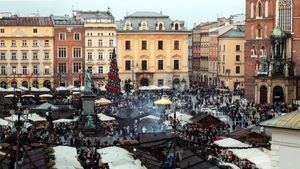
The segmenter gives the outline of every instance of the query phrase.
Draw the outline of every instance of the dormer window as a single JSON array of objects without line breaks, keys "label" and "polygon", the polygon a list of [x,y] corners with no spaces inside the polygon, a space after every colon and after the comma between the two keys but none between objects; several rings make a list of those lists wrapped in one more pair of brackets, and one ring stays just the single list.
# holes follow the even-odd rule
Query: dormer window
[{"label": "dormer window", "polygon": [[164,23],[162,22],[158,22],[156,25],[156,30],[165,30]]},{"label": "dormer window", "polygon": [[179,22],[175,22],[174,21],[172,30],[177,30],[175,31],[180,30],[181,30],[181,26]]},{"label": "dormer window", "polygon": [[126,20],[124,28],[122,29],[127,30],[132,30],[132,26],[131,22],[127,21]]},{"label": "dormer window", "polygon": [[140,28],[138,29],[143,30],[149,30],[148,25],[146,21],[142,21],[140,24]]}]

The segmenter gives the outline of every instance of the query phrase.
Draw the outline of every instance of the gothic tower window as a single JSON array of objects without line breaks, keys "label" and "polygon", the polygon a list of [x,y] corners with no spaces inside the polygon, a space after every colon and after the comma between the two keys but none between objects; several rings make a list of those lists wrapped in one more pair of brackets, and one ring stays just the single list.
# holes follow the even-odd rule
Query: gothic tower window
[{"label": "gothic tower window", "polygon": [[254,27],[252,23],[251,28],[251,33],[250,31],[251,35],[250,33],[250,39],[254,39]]},{"label": "gothic tower window", "polygon": [[261,39],[262,37],[262,33],[260,24],[258,24],[257,29],[257,39]]},{"label": "gothic tower window", "polygon": [[257,3],[257,10],[256,8],[257,16],[258,18],[262,18],[263,9],[262,2],[259,0]]},{"label": "gothic tower window", "polygon": [[268,28],[266,23],[264,26],[264,38],[268,38]]},{"label": "gothic tower window", "polygon": [[250,7],[251,8],[250,11],[251,18],[255,17],[254,16],[254,4],[255,3],[251,2]]},{"label": "gothic tower window", "polygon": [[266,0],[265,5],[265,17],[268,17],[268,13],[269,13],[268,9],[269,5],[268,0]]},{"label": "gothic tower window", "polygon": [[278,11],[279,15],[278,18],[278,25],[282,30],[287,31],[291,31],[291,17],[292,19],[291,13],[292,15],[291,7],[292,5],[291,0],[279,0],[278,7]]}]

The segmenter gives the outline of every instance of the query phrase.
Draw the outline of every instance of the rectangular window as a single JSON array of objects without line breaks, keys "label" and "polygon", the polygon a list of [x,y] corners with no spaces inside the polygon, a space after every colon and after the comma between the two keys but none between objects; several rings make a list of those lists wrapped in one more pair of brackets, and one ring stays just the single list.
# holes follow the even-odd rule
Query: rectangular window
[{"label": "rectangular window", "polygon": [[131,70],[131,61],[130,60],[126,60],[125,63],[125,70],[127,71]]},{"label": "rectangular window", "polygon": [[22,53],[22,60],[27,60],[27,53],[23,52],[25,53]]},{"label": "rectangular window", "polygon": [[66,63],[59,63],[58,67],[59,65],[59,71],[58,69],[59,73],[64,74],[66,74],[67,70],[67,66]]},{"label": "rectangular window", "polygon": [[59,40],[61,41],[65,41],[66,39],[66,33],[59,33]]},{"label": "rectangular window", "polygon": [[5,41],[3,40],[0,41],[0,46],[5,46]]},{"label": "rectangular window", "polygon": [[33,33],[38,33],[38,32],[37,28],[34,28],[33,31]]},{"label": "rectangular window", "polygon": [[73,57],[76,58],[80,58],[81,56],[81,48],[73,48]]},{"label": "rectangular window", "polygon": [[93,72],[92,66],[88,66],[87,70],[92,74],[93,73],[92,70]]},{"label": "rectangular window", "polygon": [[131,46],[130,42],[131,43],[128,39],[126,42],[125,40],[125,50],[130,50]]},{"label": "rectangular window", "polygon": [[174,50],[179,50],[179,42],[180,41],[176,40],[174,42]]},{"label": "rectangular window", "polygon": [[32,42],[32,46],[37,47],[38,45],[38,44],[37,40],[33,40]]},{"label": "rectangular window", "polygon": [[33,52],[32,59],[34,60],[38,60],[38,53],[37,52]]},{"label": "rectangular window", "polygon": [[74,33],[74,40],[78,41],[79,39],[80,41],[80,33]]},{"label": "rectangular window", "polygon": [[158,50],[163,50],[163,42],[164,41],[160,40],[158,42]]},{"label": "rectangular window", "polygon": [[45,52],[44,54],[44,58],[45,60],[49,60],[49,52]]},{"label": "rectangular window", "polygon": [[11,60],[16,60],[17,58],[16,57],[16,53],[11,53]]},{"label": "rectangular window", "polygon": [[66,48],[64,47],[59,47],[58,52],[58,57],[61,58],[66,58]]},{"label": "rectangular window", "polygon": [[104,53],[100,52],[98,54],[98,60],[103,60],[103,54]]},{"label": "rectangular window", "polygon": [[27,40],[22,40],[22,46],[27,46]]},{"label": "rectangular window", "polygon": [[[11,69],[11,74],[17,74],[17,70],[16,66],[12,66]],[[15,72],[14,73],[14,71],[15,71]]]},{"label": "rectangular window", "polygon": [[44,73],[46,75],[50,75],[50,70],[49,66],[45,66]]},{"label": "rectangular window", "polygon": [[5,66],[1,66],[1,75],[5,75],[6,73],[6,67]]},{"label": "rectangular window", "polygon": [[142,70],[147,70],[147,60],[142,60]]},{"label": "rectangular window", "polygon": [[236,61],[239,62],[240,60],[240,55],[236,55]]},{"label": "rectangular window", "polygon": [[225,45],[223,45],[223,52],[225,52]]},{"label": "rectangular window", "polygon": [[111,61],[113,54],[113,52],[109,52],[109,58]]},{"label": "rectangular window", "polygon": [[104,40],[100,39],[98,41],[98,46],[101,47],[103,46],[103,41]]},{"label": "rectangular window", "polygon": [[148,41],[144,40],[142,42],[142,50],[147,50],[147,42]]},{"label": "rectangular window", "polygon": [[163,60],[158,60],[158,70],[163,70]]},{"label": "rectangular window", "polygon": [[1,28],[0,31],[0,33],[5,33],[5,32],[4,28]]},{"label": "rectangular window", "polygon": [[16,40],[12,40],[11,42],[11,46],[16,46]]},{"label": "rectangular window", "polygon": [[44,46],[49,46],[49,40],[45,40],[44,42]]},{"label": "rectangular window", "polygon": [[240,74],[240,66],[236,66],[236,74]]},{"label": "rectangular window", "polygon": [[88,41],[88,45],[86,46],[91,47],[92,47],[92,40],[89,39]]},{"label": "rectangular window", "polygon": [[80,62],[78,63],[73,63],[73,73],[79,73],[77,72],[81,71],[81,63]]},{"label": "rectangular window", "polygon": [[109,47],[113,47],[113,39],[110,39],[109,42]]},{"label": "rectangular window", "polygon": [[87,60],[92,60],[93,59],[92,54],[92,52],[88,52],[87,56],[88,54]]},{"label": "rectangular window", "polygon": [[240,51],[240,45],[236,45],[236,51]]},{"label": "rectangular window", "polygon": [[0,53],[0,58],[1,60],[5,60],[5,53]]},{"label": "rectangular window", "polygon": [[38,72],[38,66],[34,65],[36,66],[33,66],[33,72],[34,74],[38,74],[39,70]]},{"label": "rectangular window", "polygon": [[103,74],[103,66],[99,66],[98,68],[98,72],[99,74]]},{"label": "rectangular window", "polygon": [[27,66],[23,66],[22,69],[22,74],[25,75],[27,74]]},{"label": "rectangular window", "polygon": [[179,70],[179,60],[174,60],[174,70]]},{"label": "rectangular window", "polygon": [[158,79],[158,86],[163,86],[164,84],[164,80],[162,79]]}]

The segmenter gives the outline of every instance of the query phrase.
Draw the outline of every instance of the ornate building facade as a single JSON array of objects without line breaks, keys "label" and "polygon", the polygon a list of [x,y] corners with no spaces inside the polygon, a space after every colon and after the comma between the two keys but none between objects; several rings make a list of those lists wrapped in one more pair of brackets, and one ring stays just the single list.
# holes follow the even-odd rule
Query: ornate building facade
[{"label": "ornate building facade", "polygon": [[161,86],[166,85],[172,87],[189,86],[188,63],[188,36],[190,32],[186,30],[185,26],[183,21],[176,20],[172,20],[167,16],[160,13],[150,12],[138,12],[125,17],[123,21],[118,22],[118,50],[117,54],[120,71],[120,75],[123,85],[125,80],[130,79],[136,87],[142,86],[155,85]]},{"label": "ornate building facade", "polygon": [[73,11],[73,14],[76,19],[80,19],[84,22],[85,36],[85,68],[90,70],[92,73],[92,78],[94,82],[95,87],[98,88],[102,86],[106,83],[107,79],[107,74],[109,71],[110,59],[112,56],[113,51],[117,46],[116,38],[117,34],[115,20],[113,16],[109,10],[107,11]]},{"label": "ornate building facade", "polygon": [[67,86],[71,85],[78,86],[82,85],[82,75],[85,68],[85,38],[84,34],[85,34],[83,25],[83,21],[74,17],[64,16],[60,17],[54,17],[54,87],[61,86]]},{"label": "ornate building facade", "polygon": [[300,61],[299,57],[300,53],[298,49],[300,46],[300,31],[297,27],[300,23],[300,10],[296,10],[300,8],[300,1],[294,0],[246,0],[246,20],[245,67],[245,92],[246,97],[258,103],[269,103],[282,102],[291,103],[293,99],[298,99],[299,95],[299,91],[298,76],[300,72]]},{"label": "ornate building facade", "polygon": [[4,88],[16,86],[23,86],[28,88],[33,87],[44,87],[51,88],[53,85],[53,23],[51,17],[19,17],[15,15],[11,16],[0,17],[0,86]]}]

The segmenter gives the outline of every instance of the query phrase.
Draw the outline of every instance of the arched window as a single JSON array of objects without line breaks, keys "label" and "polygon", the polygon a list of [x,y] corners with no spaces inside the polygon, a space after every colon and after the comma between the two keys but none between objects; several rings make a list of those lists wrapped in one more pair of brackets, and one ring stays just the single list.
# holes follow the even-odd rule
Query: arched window
[{"label": "arched window", "polygon": [[51,89],[51,81],[49,80],[45,80],[43,83],[43,87],[45,87],[49,89]]},{"label": "arched window", "polygon": [[36,88],[39,88],[39,84],[37,80],[35,80],[34,82],[33,80],[32,86]]},{"label": "arched window", "polygon": [[257,57],[255,46],[252,46],[251,51],[251,57]]},{"label": "arched window", "polygon": [[7,83],[5,81],[1,81],[0,86],[2,88],[7,88]]},{"label": "arched window", "polygon": [[266,23],[264,26],[264,38],[268,38],[268,28]]},{"label": "arched window", "polygon": [[265,5],[265,17],[268,17],[268,12],[269,14],[268,7],[269,5],[268,0],[266,0]]},{"label": "arched window", "polygon": [[263,13],[263,9],[262,2],[260,1],[257,2],[257,7],[256,11],[257,13],[257,17],[261,18]]},{"label": "arched window", "polygon": [[257,29],[257,38],[259,38],[259,40],[262,36],[261,28],[260,24],[258,24]]},{"label": "arched window", "polygon": [[17,82],[16,81],[12,81],[11,83],[11,87],[16,88],[17,86]]},{"label": "arched window", "polygon": [[28,82],[27,81],[23,81],[21,85],[24,87],[28,88]]},{"label": "arched window", "polygon": [[159,23],[159,30],[162,30],[163,26],[162,23]]},{"label": "arched window", "polygon": [[279,15],[278,18],[279,24],[278,24],[281,29],[285,31],[291,31],[291,23],[292,15],[291,17],[292,13],[291,8],[292,5],[291,0],[279,0],[278,8],[279,12],[278,10]]},{"label": "arched window", "polygon": [[179,24],[177,23],[175,23],[175,30],[179,30]]},{"label": "arched window", "polygon": [[251,2],[250,7],[251,8],[250,11],[251,9],[250,13],[252,19],[254,16],[254,4],[255,3]]}]

